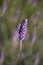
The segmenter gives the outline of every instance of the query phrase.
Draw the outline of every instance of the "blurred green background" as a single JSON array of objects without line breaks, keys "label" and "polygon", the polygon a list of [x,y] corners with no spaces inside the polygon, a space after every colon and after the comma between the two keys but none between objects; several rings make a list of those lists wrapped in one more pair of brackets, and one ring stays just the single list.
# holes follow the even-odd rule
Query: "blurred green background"
[{"label": "blurred green background", "polygon": [[[34,62],[34,58],[38,52],[40,58],[39,59],[38,65],[43,65],[43,0],[34,0],[37,2],[35,6],[33,2],[35,1],[33,0],[0,0],[0,50],[1,51],[3,47],[4,49],[4,57],[5,57],[3,62],[2,65],[18,65],[18,61],[19,47],[19,41],[17,38],[15,41],[15,38],[12,42],[13,32],[13,31],[17,30],[18,26],[18,25],[24,18],[28,18],[27,33],[25,40],[23,42],[23,51],[24,55],[26,55],[25,59],[24,60],[25,65],[35,65]],[[38,20],[38,24],[36,28],[37,28],[36,33],[37,31],[37,38],[32,48],[32,44],[31,39],[30,39],[33,28],[34,28],[32,24],[34,17],[34,16],[37,11],[40,11],[40,15]],[[32,50],[32,54],[31,52]]]}]

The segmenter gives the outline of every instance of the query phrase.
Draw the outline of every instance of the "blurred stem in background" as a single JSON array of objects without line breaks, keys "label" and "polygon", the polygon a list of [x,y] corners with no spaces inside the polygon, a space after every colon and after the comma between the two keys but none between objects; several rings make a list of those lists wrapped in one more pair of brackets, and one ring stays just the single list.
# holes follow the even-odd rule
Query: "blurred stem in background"
[{"label": "blurred stem in background", "polygon": [[0,0],[0,8],[2,5],[3,0]]}]

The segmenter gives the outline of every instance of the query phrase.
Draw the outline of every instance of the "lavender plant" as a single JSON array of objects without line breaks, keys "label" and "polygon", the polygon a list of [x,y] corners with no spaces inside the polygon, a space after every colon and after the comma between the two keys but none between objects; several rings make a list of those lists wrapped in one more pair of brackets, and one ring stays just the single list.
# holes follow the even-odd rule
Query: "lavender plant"
[{"label": "lavender plant", "polygon": [[38,1],[37,0],[33,0],[32,5],[32,6],[34,9],[37,5]]},{"label": "lavender plant", "polygon": [[2,9],[2,15],[6,12],[7,8],[6,0],[3,2]]},{"label": "lavender plant", "polygon": [[4,60],[4,49],[3,47],[0,55],[0,64],[2,65]]},{"label": "lavender plant", "polygon": [[16,30],[14,30],[12,35],[12,39],[13,45],[12,43],[13,47],[13,51],[15,47],[15,50],[19,44],[18,45],[19,38],[18,29]]},{"label": "lavender plant", "polygon": [[39,54],[36,54],[34,62],[34,65],[38,65],[39,59]]},{"label": "lavender plant", "polygon": [[14,22],[15,24],[18,19],[20,15],[20,10],[18,8],[15,12],[13,20],[13,24]]},{"label": "lavender plant", "polygon": [[20,65],[21,65],[21,59],[22,47],[22,41],[26,38],[27,26],[27,18],[25,19],[21,22],[21,24],[19,28],[19,34],[20,46]]},{"label": "lavender plant", "polygon": [[37,11],[36,12],[34,16],[33,22],[33,26],[36,27],[38,23],[38,20],[40,15],[40,11],[39,10]]}]

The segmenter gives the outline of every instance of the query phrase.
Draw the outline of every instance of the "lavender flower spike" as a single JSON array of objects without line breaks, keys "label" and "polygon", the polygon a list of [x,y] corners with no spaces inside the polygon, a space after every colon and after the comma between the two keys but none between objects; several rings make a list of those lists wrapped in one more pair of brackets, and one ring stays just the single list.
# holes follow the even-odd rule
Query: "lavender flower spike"
[{"label": "lavender flower spike", "polygon": [[36,28],[35,28],[32,35],[32,43],[35,43],[37,37]]},{"label": "lavender flower spike", "polygon": [[40,11],[37,11],[34,16],[33,22],[33,26],[37,26],[39,17],[40,15]]},{"label": "lavender flower spike", "polygon": [[6,12],[7,8],[6,1],[4,1],[2,7],[2,14],[4,14]]},{"label": "lavender flower spike", "polygon": [[18,46],[18,42],[19,38],[18,30],[14,30],[13,35],[12,33],[12,38],[13,48],[16,48]]},{"label": "lavender flower spike", "polygon": [[36,7],[38,2],[36,1],[38,0],[33,0],[32,5],[33,8]]},{"label": "lavender flower spike", "polygon": [[28,22],[27,18],[25,19],[21,22],[21,24],[19,28],[19,38],[20,40],[24,40],[26,35],[27,29],[27,20]]},{"label": "lavender flower spike", "polygon": [[3,64],[4,58],[4,49],[3,47],[1,52],[0,59],[0,64]]},{"label": "lavender flower spike", "polygon": [[33,65],[38,65],[39,59],[39,54],[37,54],[35,58],[35,64]]},{"label": "lavender flower spike", "polygon": [[34,0],[27,0],[27,1],[30,5],[33,1]]}]

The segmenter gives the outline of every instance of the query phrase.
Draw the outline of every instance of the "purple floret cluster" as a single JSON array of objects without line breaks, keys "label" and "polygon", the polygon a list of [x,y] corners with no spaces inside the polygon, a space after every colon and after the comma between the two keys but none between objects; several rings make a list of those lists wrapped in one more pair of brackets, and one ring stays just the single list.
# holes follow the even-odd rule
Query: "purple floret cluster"
[{"label": "purple floret cluster", "polygon": [[21,23],[19,30],[19,36],[20,40],[24,40],[25,38],[26,33],[27,29],[27,19],[24,19]]}]

